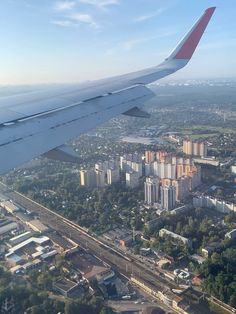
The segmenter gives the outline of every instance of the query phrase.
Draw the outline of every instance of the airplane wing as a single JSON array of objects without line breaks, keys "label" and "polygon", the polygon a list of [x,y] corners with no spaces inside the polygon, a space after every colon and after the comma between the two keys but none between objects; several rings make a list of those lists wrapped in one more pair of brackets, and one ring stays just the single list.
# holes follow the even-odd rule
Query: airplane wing
[{"label": "airplane wing", "polygon": [[160,65],[140,71],[124,75],[61,88],[52,87],[42,91],[33,92],[5,97],[0,97],[0,174],[4,173],[38,156],[62,147],[64,143],[84,133],[115,116],[123,113],[132,116],[146,116],[140,109],[145,101],[154,96],[154,94],[146,85],[173,73],[184,67],[190,60],[216,8],[212,7],[207,9],[169,56]]}]

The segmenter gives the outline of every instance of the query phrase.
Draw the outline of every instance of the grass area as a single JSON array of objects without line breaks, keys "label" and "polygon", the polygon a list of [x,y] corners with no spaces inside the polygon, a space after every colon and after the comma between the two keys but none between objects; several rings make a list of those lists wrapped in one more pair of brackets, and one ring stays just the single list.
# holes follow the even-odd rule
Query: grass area
[{"label": "grass area", "polygon": [[189,134],[190,139],[195,140],[199,139],[200,138],[207,138],[215,136],[216,136],[220,133],[205,133],[201,134]]},{"label": "grass area", "polygon": [[192,140],[195,140],[201,138],[206,138],[216,136],[223,133],[236,133],[236,127],[235,129],[231,128],[218,127],[201,125],[195,125],[195,126],[183,128],[180,132],[185,136],[189,136]]}]

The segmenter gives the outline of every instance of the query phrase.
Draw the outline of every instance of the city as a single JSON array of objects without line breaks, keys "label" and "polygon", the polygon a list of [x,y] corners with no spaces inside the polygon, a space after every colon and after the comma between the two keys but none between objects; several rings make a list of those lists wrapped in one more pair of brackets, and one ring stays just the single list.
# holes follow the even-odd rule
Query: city
[{"label": "city", "polygon": [[[128,128],[122,118],[116,118],[116,125],[121,121],[124,126],[119,132],[111,131],[109,122],[88,135],[72,142],[72,146],[79,156],[76,163],[64,163],[43,158],[32,161],[23,167],[4,176],[0,187],[1,201],[1,245],[2,265],[8,269],[17,282],[25,284],[33,279],[37,282],[37,290],[41,287],[50,293],[51,305],[55,310],[55,301],[64,302],[60,295],[73,301],[80,299],[89,312],[88,299],[92,308],[105,306],[116,312],[128,310],[135,313],[157,308],[164,313],[235,313],[234,280],[229,274],[234,272],[236,230],[235,143],[226,151],[228,138],[234,138],[235,128],[227,125],[224,148],[216,140],[221,133],[212,134],[206,129],[216,127],[223,133],[226,118],[211,120],[211,126],[203,126],[208,117],[204,114],[201,133],[197,132],[198,119],[194,120],[189,134],[174,130],[182,124],[177,115],[172,124],[172,129],[153,123],[149,127],[150,119],[127,120]],[[10,310],[18,305],[11,299],[5,299],[2,308]],[[151,120],[167,117],[171,114],[169,110],[154,115]],[[202,107],[195,107],[196,115],[201,114]],[[225,284],[233,290],[222,293]],[[229,106],[225,103],[222,110],[228,113]],[[171,111],[176,112],[177,108],[174,102]],[[142,143],[146,138],[150,139],[149,144]],[[215,266],[215,278],[211,276]],[[171,89],[168,84],[162,89]],[[210,109],[210,115],[215,111]],[[233,110],[230,119],[234,116]]]},{"label": "city", "polygon": [[115,0],[7,0],[1,1],[0,118],[0,314],[236,314],[236,117],[235,0],[187,0],[137,0],[133,1]]}]

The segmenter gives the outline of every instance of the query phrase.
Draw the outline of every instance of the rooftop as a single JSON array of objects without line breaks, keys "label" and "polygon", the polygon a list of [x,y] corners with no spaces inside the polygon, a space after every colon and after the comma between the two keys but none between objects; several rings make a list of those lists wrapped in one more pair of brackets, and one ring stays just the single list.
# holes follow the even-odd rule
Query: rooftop
[{"label": "rooftop", "polygon": [[33,243],[40,245],[50,240],[49,239],[49,238],[45,236],[40,237],[36,238],[37,237],[32,237],[24,241],[13,247],[9,249],[9,253],[5,255],[7,256],[11,254],[16,252],[26,246]]},{"label": "rooftop", "polygon": [[56,282],[55,282],[54,286],[59,288],[64,291],[67,292],[74,287],[78,285],[74,282],[68,279],[64,278],[63,278],[61,279],[60,279]]}]

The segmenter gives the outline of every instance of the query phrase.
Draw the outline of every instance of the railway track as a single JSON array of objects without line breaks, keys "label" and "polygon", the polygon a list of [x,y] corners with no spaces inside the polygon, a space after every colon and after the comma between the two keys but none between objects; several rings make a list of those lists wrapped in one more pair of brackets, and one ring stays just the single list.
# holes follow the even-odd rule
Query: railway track
[{"label": "railway track", "polygon": [[53,229],[87,249],[88,249],[102,260],[111,266],[117,271],[129,278],[133,275],[138,275],[143,281],[150,282],[159,290],[168,290],[177,288],[177,285],[162,277],[157,273],[148,269],[132,256],[124,255],[114,249],[88,233],[87,229],[80,226],[40,204],[15,191],[12,190],[2,183],[0,183],[0,191],[21,207],[37,214],[42,222]]}]

